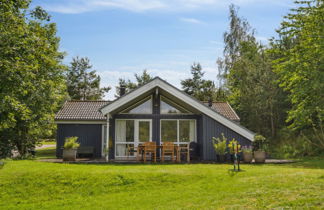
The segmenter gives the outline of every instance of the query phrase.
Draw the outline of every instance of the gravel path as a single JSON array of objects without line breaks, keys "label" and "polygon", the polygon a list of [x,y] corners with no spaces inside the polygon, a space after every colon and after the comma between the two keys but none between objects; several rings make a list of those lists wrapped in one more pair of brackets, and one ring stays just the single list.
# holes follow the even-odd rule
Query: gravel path
[{"label": "gravel path", "polygon": [[47,145],[45,144],[41,146],[37,146],[36,149],[37,150],[38,149],[42,149],[52,147],[56,147],[56,145]]}]

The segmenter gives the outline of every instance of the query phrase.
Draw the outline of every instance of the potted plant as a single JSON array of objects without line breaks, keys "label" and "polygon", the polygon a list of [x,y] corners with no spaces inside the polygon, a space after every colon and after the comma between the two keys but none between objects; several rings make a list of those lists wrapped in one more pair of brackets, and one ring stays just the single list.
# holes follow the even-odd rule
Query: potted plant
[{"label": "potted plant", "polygon": [[261,135],[255,135],[253,145],[254,143],[253,149],[254,147],[254,155],[255,163],[264,163],[266,158],[266,153],[264,147],[265,149],[265,142],[266,138]]},{"label": "potted plant", "polygon": [[243,157],[243,161],[246,163],[251,163],[253,159],[253,154],[252,147],[250,146],[243,146],[242,149]]},{"label": "potted plant", "polygon": [[74,136],[75,137],[67,137],[65,140],[65,142],[63,152],[63,161],[74,161],[76,160],[77,148],[81,145],[75,141],[79,138]]},{"label": "potted plant", "polygon": [[225,160],[225,156],[227,152],[227,143],[226,145],[227,140],[223,133],[222,134],[222,138],[217,138],[213,137],[212,139],[214,148],[217,155],[217,158],[218,162],[224,162]]}]

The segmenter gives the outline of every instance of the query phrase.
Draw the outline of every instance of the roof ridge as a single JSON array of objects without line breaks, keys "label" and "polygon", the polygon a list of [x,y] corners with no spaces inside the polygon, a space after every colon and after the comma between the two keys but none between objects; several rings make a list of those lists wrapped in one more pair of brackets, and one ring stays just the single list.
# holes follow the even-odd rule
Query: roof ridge
[{"label": "roof ridge", "polygon": [[[229,103],[226,101],[212,101],[212,103]],[[209,103],[209,101],[200,101],[204,103]]]},{"label": "roof ridge", "polygon": [[109,100],[69,100],[66,102],[112,102]]}]

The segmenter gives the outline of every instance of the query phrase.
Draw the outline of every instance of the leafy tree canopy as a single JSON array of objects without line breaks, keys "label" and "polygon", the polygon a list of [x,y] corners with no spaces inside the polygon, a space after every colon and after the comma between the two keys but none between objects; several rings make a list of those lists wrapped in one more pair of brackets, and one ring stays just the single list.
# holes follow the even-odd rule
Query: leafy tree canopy
[{"label": "leafy tree canopy", "polygon": [[65,67],[62,65],[63,53],[59,52],[59,39],[56,34],[56,24],[49,22],[49,15],[39,7],[31,11],[29,8],[30,1],[24,0],[17,0],[15,1],[1,1],[0,6],[0,83],[0,157],[6,156],[10,153],[11,149],[18,149],[21,155],[26,154],[27,150],[33,147],[39,138],[50,134],[54,125],[53,124],[54,114],[65,97],[65,82],[64,75]]}]

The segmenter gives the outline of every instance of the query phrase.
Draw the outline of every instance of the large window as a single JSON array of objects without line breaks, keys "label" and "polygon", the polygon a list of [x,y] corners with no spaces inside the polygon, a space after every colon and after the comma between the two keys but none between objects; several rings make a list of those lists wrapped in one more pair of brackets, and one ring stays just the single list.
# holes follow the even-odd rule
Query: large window
[{"label": "large window", "polygon": [[116,147],[115,145],[116,150],[115,151],[116,157],[125,157],[134,156],[133,149],[131,148],[137,147],[138,144],[141,143],[152,140],[151,129],[151,120],[127,120],[123,120],[120,119],[116,120],[116,139],[115,137],[116,143],[115,141]]},{"label": "large window", "polygon": [[138,103],[123,111],[122,113],[133,114],[152,114],[152,101],[151,97],[149,97]]},{"label": "large window", "polygon": [[178,114],[187,113],[189,112],[180,106],[174,103],[170,100],[162,96],[161,95],[160,109],[160,113],[163,114]]},{"label": "large window", "polygon": [[196,121],[194,120],[161,120],[161,142],[173,142],[176,144],[186,144],[193,141],[196,141]]}]

